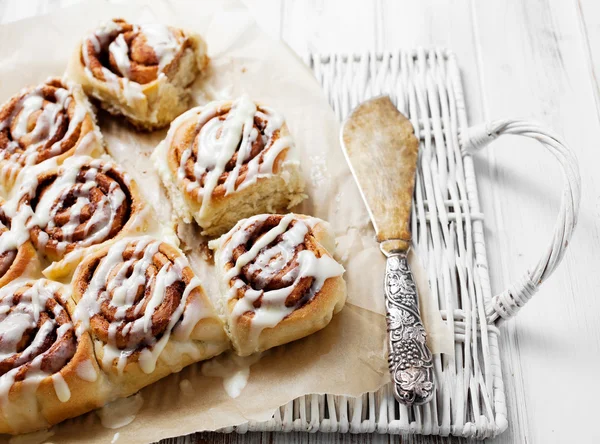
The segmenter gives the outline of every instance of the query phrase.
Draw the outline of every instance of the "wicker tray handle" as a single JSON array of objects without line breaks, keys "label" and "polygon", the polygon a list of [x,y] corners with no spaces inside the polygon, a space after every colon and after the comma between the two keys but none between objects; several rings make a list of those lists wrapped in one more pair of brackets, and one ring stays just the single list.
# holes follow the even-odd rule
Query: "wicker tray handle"
[{"label": "wicker tray handle", "polygon": [[504,291],[494,296],[486,306],[486,314],[488,323],[494,323],[498,324],[513,317],[538,289],[539,285],[551,275],[562,259],[576,225],[579,210],[581,182],[578,164],[575,154],[561,139],[551,132],[534,123],[517,120],[499,120],[471,127],[461,133],[461,145],[464,152],[472,153],[484,147],[498,137],[507,134],[524,136],[538,141],[561,163],[565,183],[562,195],[559,213],[552,239],[538,263]]}]

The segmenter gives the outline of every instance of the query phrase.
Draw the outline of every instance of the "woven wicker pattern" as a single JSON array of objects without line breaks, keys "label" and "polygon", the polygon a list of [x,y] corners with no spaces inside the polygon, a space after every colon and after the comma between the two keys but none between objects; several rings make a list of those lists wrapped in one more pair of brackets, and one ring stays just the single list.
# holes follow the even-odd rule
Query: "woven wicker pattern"
[{"label": "woven wicker pattern", "polygon": [[577,159],[574,154],[559,137],[537,124],[528,122],[513,120],[501,120],[468,128],[462,129],[460,139],[463,152],[470,153],[482,148],[501,135],[519,135],[539,141],[556,159],[562,167],[565,184],[560,206],[558,219],[552,239],[538,263],[505,291],[497,295],[487,304],[486,311],[489,323],[499,323],[514,316],[518,311],[535,293],[542,282],[552,274],[561,261],[577,223],[581,192],[581,181]]},{"label": "woven wicker pattern", "polygon": [[[423,406],[408,408],[395,402],[390,385],[356,399],[342,396],[312,395],[297,399],[280,408],[272,420],[265,423],[251,423],[222,431],[294,431],[412,433],[483,438],[497,435],[508,427],[504,388],[499,357],[497,320],[508,319],[533,295],[539,284],[558,266],[575,225],[580,193],[579,175],[575,156],[559,139],[538,126],[516,121],[504,121],[468,128],[459,70],[454,55],[442,49],[427,51],[417,51],[354,56],[332,55],[312,55],[308,61],[340,120],[362,101],[377,95],[388,94],[400,110],[410,119],[421,142],[412,221],[413,243],[428,273],[433,296],[444,319],[448,320],[455,338],[455,359],[439,355],[434,356],[434,368],[437,387],[433,401]],[[537,139],[553,153],[563,166],[566,184],[555,234],[548,249],[538,264],[505,292],[491,296],[483,230],[483,217],[479,205],[471,152],[484,146],[501,134],[519,134]]]}]

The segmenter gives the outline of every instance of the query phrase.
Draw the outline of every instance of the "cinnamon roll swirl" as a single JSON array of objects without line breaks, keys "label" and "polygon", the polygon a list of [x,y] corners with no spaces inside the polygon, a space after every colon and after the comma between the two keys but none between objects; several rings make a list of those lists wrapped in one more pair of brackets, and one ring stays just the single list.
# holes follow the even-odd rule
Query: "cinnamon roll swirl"
[{"label": "cinnamon roll swirl", "polygon": [[244,356],[305,337],[325,327],[336,313],[342,309],[346,298],[346,284],[342,277],[345,269],[331,257],[335,243],[326,222],[312,217],[289,214],[285,215],[258,215],[239,222],[231,231],[208,244],[215,252],[215,260],[221,291],[221,304],[218,308],[227,320],[227,330],[234,348],[238,354]]},{"label": "cinnamon roll swirl", "polygon": [[100,101],[101,106],[111,113],[123,115],[138,128],[150,130],[165,126],[186,109],[189,101],[189,87],[199,72],[204,68],[208,61],[205,43],[199,36],[179,29],[159,24],[134,25],[120,19],[113,19],[87,36],[77,48],[69,64],[67,72],[70,77],[81,84],[86,92]]},{"label": "cinnamon roll swirl", "polygon": [[103,153],[103,141],[95,122],[95,118],[88,101],[78,85],[68,84],[57,78],[51,78],[38,86],[26,89],[13,97],[6,103],[0,107],[0,184],[7,195],[23,167],[38,164],[53,157],[59,163],[75,153],[95,156]]},{"label": "cinnamon roll swirl", "polygon": [[[146,224],[144,217],[143,205],[135,182],[115,163],[107,159],[94,159],[83,156],[76,156],[64,162],[62,166],[45,170],[26,179],[19,189],[16,198],[18,204],[14,220],[18,220],[21,230],[27,230],[34,248],[50,261],[60,261],[67,256],[68,260],[58,265],[54,264],[51,270],[59,274],[54,277],[68,273],[76,263],[71,263],[69,259],[81,254],[88,249],[127,235],[145,230]],[[64,263],[65,269],[61,268]]]},{"label": "cinnamon roll swirl", "polygon": [[178,371],[188,364],[212,357],[228,348],[229,344],[222,325],[205,293],[199,280],[194,274],[185,257],[177,248],[148,236],[133,238],[126,238],[100,250],[81,263],[75,274],[73,282],[74,298],[77,303],[75,318],[88,328],[94,338],[96,354],[103,369],[117,384],[120,396],[127,396],[170,373]]},{"label": "cinnamon roll swirl", "polygon": [[189,110],[172,123],[166,139],[158,146],[153,155],[154,164],[166,188],[179,217],[189,223],[193,217],[203,229],[203,233],[212,236],[220,235],[230,229],[240,219],[261,213],[283,210],[295,205],[306,197],[303,193],[304,185],[297,162],[290,160],[293,142],[282,116],[268,107],[255,103],[245,95],[235,101],[215,102]]},{"label": "cinnamon roll swirl", "polygon": [[0,433],[23,433],[47,427],[68,418],[79,415],[99,406],[106,402],[107,386],[95,359],[90,334],[79,332],[71,317],[74,308],[73,303],[67,296],[63,286],[57,283],[42,279],[33,281],[18,280],[0,289]]}]

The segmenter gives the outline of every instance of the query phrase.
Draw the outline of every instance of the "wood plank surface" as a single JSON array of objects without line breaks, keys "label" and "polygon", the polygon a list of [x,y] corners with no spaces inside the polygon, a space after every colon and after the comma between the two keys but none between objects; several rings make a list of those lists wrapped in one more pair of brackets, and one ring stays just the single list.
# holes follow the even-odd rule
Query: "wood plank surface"
[{"label": "wood plank surface", "polygon": [[[599,179],[595,171],[600,156],[596,145],[600,132],[596,103],[597,85],[593,84],[589,69],[589,53],[586,49],[582,23],[575,2],[538,0],[523,2],[517,0],[485,4],[474,2],[474,15],[479,31],[478,42],[481,49],[481,76],[486,98],[486,118],[521,117],[542,121],[566,140],[575,151],[580,161],[583,189],[579,225],[563,263],[519,316],[505,327],[506,337],[504,351],[514,351],[504,363],[512,365],[505,377],[506,385],[515,384],[522,390],[512,408],[511,420],[517,413],[517,420],[526,426],[528,442],[592,442],[600,437],[596,428],[572,428],[569,424],[593,424],[595,413],[591,400],[600,396],[600,381],[595,375],[600,365],[599,340],[600,302],[595,293],[598,286],[597,270],[599,265],[598,206]],[[496,207],[496,226],[489,224],[489,251],[501,254],[501,265],[494,265],[490,274],[495,277],[502,276],[502,282],[495,281],[497,289],[518,277],[539,258],[534,255],[547,247],[553,229],[562,188],[562,176],[555,160],[536,143],[513,138],[499,141],[489,148],[493,153],[487,168],[478,169],[479,177],[490,176],[495,185],[481,194],[483,202],[493,202]],[[585,381],[586,395],[562,388],[567,380]]]},{"label": "wood plank surface", "polygon": [[[498,118],[531,118],[548,124],[574,148],[580,161],[583,193],[579,225],[562,265],[518,317],[502,327],[502,362],[509,409],[509,430],[489,443],[599,442],[600,431],[596,425],[596,400],[600,395],[600,300],[597,296],[600,286],[600,178],[596,172],[600,159],[600,149],[596,146],[600,137],[600,2],[596,0],[509,0],[498,2],[470,0],[380,0],[370,1],[280,0],[243,0],[254,17],[270,36],[282,39],[302,57],[311,52],[359,52],[438,45],[454,49],[460,62],[471,124]],[[479,192],[483,209],[493,291],[499,292],[533,265],[550,239],[558,207],[562,184],[561,173],[554,160],[535,143],[508,137],[491,145],[476,158]],[[282,443],[318,442],[373,443],[399,442],[402,438],[377,435],[278,433],[219,434],[207,433],[165,442]],[[0,0],[0,23],[5,23],[53,10],[82,0]],[[410,436],[401,440],[407,443],[460,443],[468,441],[452,438]]]}]

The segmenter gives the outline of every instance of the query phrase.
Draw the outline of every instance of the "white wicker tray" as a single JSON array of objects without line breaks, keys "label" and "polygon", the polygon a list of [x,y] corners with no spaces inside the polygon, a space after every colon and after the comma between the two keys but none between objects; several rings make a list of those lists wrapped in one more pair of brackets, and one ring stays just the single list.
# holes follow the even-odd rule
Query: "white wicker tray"
[{"label": "white wicker tray", "polygon": [[[409,117],[421,142],[413,215],[413,243],[428,271],[433,296],[454,333],[455,341],[455,359],[437,355],[433,358],[437,385],[434,400],[425,406],[408,408],[397,403],[389,386],[358,398],[328,395],[308,395],[282,406],[269,422],[250,423],[221,430],[225,432],[272,431],[412,433],[483,438],[495,436],[508,428],[507,412],[498,345],[500,332],[498,323],[515,315],[560,262],[575,225],[579,205],[580,183],[576,159],[570,150],[556,137],[534,124],[518,121],[501,121],[469,128],[458,65],[452,53],[442,49],[427,51],[420,49],[415,51],[355,56],[333,55],[310,55],[308,62],[341,121],[355,105],[373,96],[388,93],[401,111]],[[519,134],[539,140],[559,161],[564,169],[565,188],[554,236],[540,261],[509,289],[495,296],[491,292],[488,273],[482,215],[479,204],[471,151],[483,146],[501,134]]]}]

